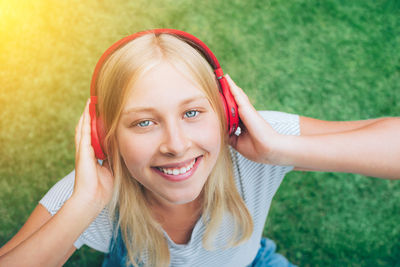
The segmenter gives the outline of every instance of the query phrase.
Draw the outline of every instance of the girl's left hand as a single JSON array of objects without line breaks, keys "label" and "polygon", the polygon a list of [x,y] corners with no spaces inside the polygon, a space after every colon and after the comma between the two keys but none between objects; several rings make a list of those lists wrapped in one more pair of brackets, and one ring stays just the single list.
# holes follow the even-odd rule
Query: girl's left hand
[{"label": "girl's left hand", "polygon": [[279,164],[277,155],[274,155],[275,148],[282,136],[273,129],[261,116],[255,109],[242,89],[237,86],[230,77],[229,75],[225,75],[230,87],[231,92],[235,99],[238,106],[238,111],[241,122],[240,129],[241,127],[241,132],[240,136],[232,135],[229,141],[230,145],[247,158],[253,161],[270,164]]}]

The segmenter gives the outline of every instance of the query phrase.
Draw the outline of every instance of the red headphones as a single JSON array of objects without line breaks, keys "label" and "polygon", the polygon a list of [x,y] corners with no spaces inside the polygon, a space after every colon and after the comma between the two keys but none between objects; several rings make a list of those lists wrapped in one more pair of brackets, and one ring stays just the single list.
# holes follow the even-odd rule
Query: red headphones
[{"label": "red headphones", "polygon": [[200,40],[194,36],[183,31],[172,29],[155,29],[153,30],[143,31],[128,36],[118,41],[106,50],[97,63],[92,77],[90,89],[90,100],[89,109],[91,120],[91,141],[95,154],[96,158],[103,160],[107,157],[102,150],[104,134],[103,131],[103,124],[101,119],[97,118],[96,113],[97,96],[96,95],[96,82],[101,68],[105,60],[115,51],[127,43],[139,37],[150,33],[158,35],[161,34],[170,34],[178,37],[190,45],[202,54],[213,68],[217,81],[218,79],[220,93],[223,104],[225,110],[228,128],[228,132],[231,136],[236,131],[239,121],[237,105],[230,91],[228,83],[223,75],[223,72],[218,61],[210,49]]}]

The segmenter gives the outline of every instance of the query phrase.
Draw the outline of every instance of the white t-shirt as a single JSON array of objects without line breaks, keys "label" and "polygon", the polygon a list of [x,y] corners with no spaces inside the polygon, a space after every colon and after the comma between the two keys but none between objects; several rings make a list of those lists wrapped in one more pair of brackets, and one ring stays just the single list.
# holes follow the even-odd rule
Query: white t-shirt
[{"label": "white t-shirt", "polygon": [[[211,251],[205,250],[202,245],[202,239],[205,229],[201,219],[195,224],[190,241],[186,244],[175,244],[165,233],[169,246],[171,258],[171,266],[219,266],[247,266],[254,260],[259,248],[264,226],[273,197],[284,177],[294,167],[262,164],[248,160],[235,150],[231,148],[235,182],[239,192],[252,216],[254,224],[254,230],[250,239],[242,245],[227,249],[219,249]],[[84,244],[101,252],[108,253],[112,234],[112,224],[109,220],[108,210],[104,209],[74,243],[75,247],[79,249]],[[73,171],[53,186],[39,202],[53,215],[57,212],[71,195],[73,190],[75,173]],[[297,115],[273,111],[259,111],[262,116],[277,132],[287,135],[300,135],[299,116]],[[233,227],[228,218],[225,218],[215,238],[216,247],[222,247],[229,238]]]}]

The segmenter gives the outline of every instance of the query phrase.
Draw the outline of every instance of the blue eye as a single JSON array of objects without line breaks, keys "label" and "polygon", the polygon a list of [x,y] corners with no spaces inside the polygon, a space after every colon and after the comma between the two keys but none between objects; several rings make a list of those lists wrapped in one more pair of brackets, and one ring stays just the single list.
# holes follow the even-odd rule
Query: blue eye
[{"label": "blue eye", "polygon": [[144,120],[146,121],[142,121],[137,124],[139,127],[147,127],[153,124],[154,123],[149,120]]},{"label": "blue eye", "polygon": [[191,111],[187,111],[185,114],[185,117],[190,118],[192,118],[198,115],[199,111],[195,110],[189,110]]}]

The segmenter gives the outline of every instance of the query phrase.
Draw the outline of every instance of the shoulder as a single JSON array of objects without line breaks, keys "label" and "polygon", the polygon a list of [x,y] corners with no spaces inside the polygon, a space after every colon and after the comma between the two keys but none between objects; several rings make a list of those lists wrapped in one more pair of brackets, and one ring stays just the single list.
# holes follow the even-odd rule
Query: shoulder
[{"label": "shoulder", "polygon": [[65,201],[69,199],[73,191],[75,176],[75,171],[73,171],[67,175],[62,179],[57,182],[45,195],[39,202],[41,204],[49,211],[52,216],[64,205]]},{"label": "shoulder", "polygon": [[265,201],[270,201],[281,183],[285,175],[293,169],[293,166],[288,166],[272,165],[255,162],[248,159],[238,152],[234,148],[230,147],[235,183],[239,193],[246,202],[261,198]]},{"label": "shoulder", "polygon": [[296,114],[286,113],[287,112],[273,111],[258,111],[258,113],[262,116],[264,120],[270,124],[274,129],[276,131],[281,134],[290,135],[300,135],[300,116]]}]

